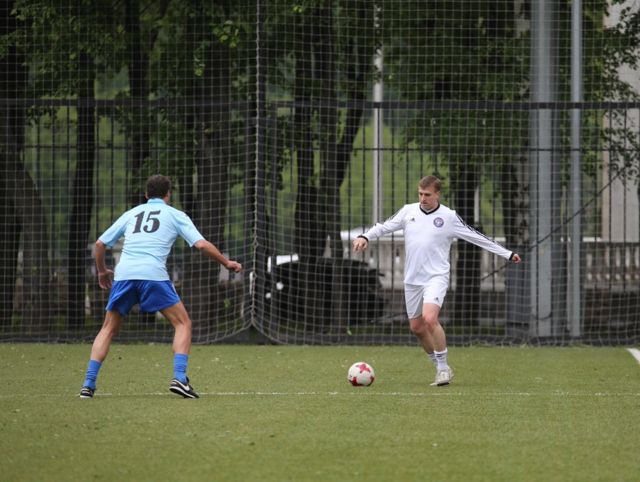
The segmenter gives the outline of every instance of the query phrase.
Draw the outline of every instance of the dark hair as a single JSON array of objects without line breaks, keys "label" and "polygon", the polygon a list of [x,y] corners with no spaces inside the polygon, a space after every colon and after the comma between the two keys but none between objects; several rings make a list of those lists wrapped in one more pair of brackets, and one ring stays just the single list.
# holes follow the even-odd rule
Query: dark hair
[{"label": "dark hair", "polygon": [[437,177],[433,176],[427,176],[422,178],[419,182],[419,188],[424,189],[426,189],[432,186],[433,186],[436,192],[440,192],[441,190],[441,182]]},{"label": "dark hair", "polygon": [[149,178],[146,184],[146,192],[149,199],[158,198],[164,198],[168,194],[171,189],[171,181],[165,176],[160,174],[156,174]]}]

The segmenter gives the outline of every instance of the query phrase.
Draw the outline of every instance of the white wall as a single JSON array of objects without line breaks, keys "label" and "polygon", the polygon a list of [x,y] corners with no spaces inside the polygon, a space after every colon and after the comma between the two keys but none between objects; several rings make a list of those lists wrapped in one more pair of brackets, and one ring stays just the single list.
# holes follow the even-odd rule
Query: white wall
[{"label": "white wall", "polygon": [[[602,237],[606,240],[617,241],[636,242],[640,241],[639,216],[639,206],[636,180],[628,180],[626,183],[618,179],[612,183],[611,187],[603,191],[602,215],[603,229]],[[630,7],[637,11],[640,6],[638,0],[631,0],[622,4],[612,5],[609,10],[610,14],[605,20],[605,25],[609,27],[619,23],[621,10]],[[620,69],[620,78],[633,87],[640,94],[640,72],[625,66]],[[631,113],[627,121],[635,131],[639,132],[640,121],[637,109]],[[607,169],[603,169],[602,180],[603,186],[609,182],[609,177]],[[604,155],[605,165],[609,162],[608,155]]]}]

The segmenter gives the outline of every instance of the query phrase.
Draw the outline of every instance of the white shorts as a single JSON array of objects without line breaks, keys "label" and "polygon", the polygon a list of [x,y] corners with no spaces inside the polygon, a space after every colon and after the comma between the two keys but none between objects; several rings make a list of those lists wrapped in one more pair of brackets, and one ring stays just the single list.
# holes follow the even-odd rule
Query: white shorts
[{"label": "white shorts", "polygon": [[404,286],[406,307],[408,318],[411,319],[421,316],[422,312],[423,304],[430,303],[435,304],[442,307],[448,288],[448,283],[446,279],[442,279],[434,278],[424,285],[415,285],[405,284]]}]

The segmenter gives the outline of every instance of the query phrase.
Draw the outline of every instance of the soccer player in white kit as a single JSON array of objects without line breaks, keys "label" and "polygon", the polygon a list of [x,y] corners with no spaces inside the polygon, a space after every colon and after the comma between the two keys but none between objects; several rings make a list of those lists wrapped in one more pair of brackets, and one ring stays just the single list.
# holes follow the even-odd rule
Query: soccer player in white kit
[{"label": "soccer player in white kit", "polygon": [[446,337],[438,318],[449,284],[450,272],[449,254],[453,238],[463,239],[518,264],[521,260],[517,253],[507,250],[499,244],[466,224],[454,211],[438,202],[441,192],[441,181],[434,176],[426,176],[419,181],[419,202],[406,205],[382,224],[378,223],[365,233],[354,240],[353,245],[354,252],[359,252],[367,248],[370,240],[402,229],[404,233],[405,247],[405,271],[404,282],[406,307],[411,329],[432,361],[436,365],[437,375],[432,385],[442,386],[450,384],[453,373],[447,362],[447,352]]}]

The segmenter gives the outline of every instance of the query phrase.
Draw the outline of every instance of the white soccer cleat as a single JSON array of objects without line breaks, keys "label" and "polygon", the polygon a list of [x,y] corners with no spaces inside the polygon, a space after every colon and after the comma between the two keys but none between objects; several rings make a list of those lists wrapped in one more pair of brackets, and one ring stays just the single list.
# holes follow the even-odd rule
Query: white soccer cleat
[{"label": "white soccer cleat", "polygon": [[449,384],[454,375],[450,367],[445,369],[439,370],[437,374],[434,382],[429,385],[433,386],[444,386]]}]

